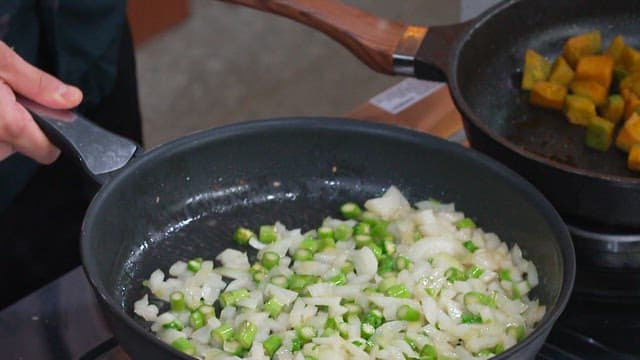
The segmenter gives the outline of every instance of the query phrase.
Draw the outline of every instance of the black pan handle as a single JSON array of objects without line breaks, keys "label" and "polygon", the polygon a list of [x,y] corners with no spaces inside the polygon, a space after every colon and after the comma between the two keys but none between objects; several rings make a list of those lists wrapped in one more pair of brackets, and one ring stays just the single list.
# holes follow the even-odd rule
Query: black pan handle
[{"label": "black pan handle", "polygon": [[138,154],[142,153],[142,148],[134,142],[106,130],[94,124],[76,112],[64,110],[53,110],[22,97],[18,97],[17,101],[26,108],[51,142],[66,154],[73,155],[75,159],[94,180],[101,184],[105,183],[124,167]]},{"label": "black pan handle", "polygon": [[413,76],[420,79],[424,79],[440,81],[447,81],[450,74],[450,65],[454,55],[453,48],[460,42],[463,35],[467,33],[475,19],[464,22],[448,25],[434,26],[429,29],[429,33],[425,37],[418,48],[413,54],[411,58],[414,72]]}]

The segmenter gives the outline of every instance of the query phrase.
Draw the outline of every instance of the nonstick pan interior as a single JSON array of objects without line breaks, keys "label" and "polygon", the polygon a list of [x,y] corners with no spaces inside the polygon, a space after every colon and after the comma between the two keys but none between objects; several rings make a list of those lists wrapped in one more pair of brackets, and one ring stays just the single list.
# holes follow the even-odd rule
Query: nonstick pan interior
[{"label": "nonstick pan interior", "polygon": [[496,232],[509,244],[518,243],[539,268],[541,284],[533,294],[549,307],[545,318],[548,325],[558,316],[565,304],[572,286],[574,270],[573,250],[565,227],[551,206],[524,180],[485,156],[451,143],[409,130],[363,122],[334,119],[282,119],[241,124],[197,134],[153,150],[128,168],[111,183],[105,186],[94,200],[85,219],[82,242],[83,263],[91,282],[113,313],[131,327],[132,304],[143,295],[142,281],[156,268],[167,269],[173,262],[200,256],[213,259],[223,248],[234,246],[230,239],[233,230],[241,224],[255,229],[258,225],[280,221],[290,228],[317,226],[324,216],[336,215],[340,204],[346,201],[361,201],[381,194],[391,184],[397,185],[411,201],[433,198],[454,203],[486,230]]},{"label": "nonstick pan interior", "polygon": [[520,87],[525,50],[530,47],[552,60],[562,52],[562,47],[567,38],[573,35],[594,30],[602,31],[605,50],[614,35],[622,34],[628,44],[640,48],[640,34],[638,30],[638,15],[640,11],[640,1],[617,0],[603,1],[588,0],[574,1],[541,0],[506,2],[481,21],[462,39],[452,66],[452,86],[457,87],[466,105],[461,104],[463,112],[476,114],[474,120],[485,124],[489,130],[513,145],[555,163],[592,174],[624,177],[631,181],[639,181],[640,176],[626,168],[626,155],[613,147],[608,152],[602,153],[584,147],[585,128],[568,124],[562,113],[530,106]]}]

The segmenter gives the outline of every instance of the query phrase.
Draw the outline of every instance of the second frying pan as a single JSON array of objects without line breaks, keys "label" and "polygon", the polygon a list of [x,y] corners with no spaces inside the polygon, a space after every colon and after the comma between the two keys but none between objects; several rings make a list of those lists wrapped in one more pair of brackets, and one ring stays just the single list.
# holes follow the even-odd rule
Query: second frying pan
[{"label": "second frying pan", "polygon": [[525,50],[530,47],[551,58],[561,52],[563,42],[570,36],[595,29],[603,32],[603,43],[607,44],[614,35],[622,34],[629,45],[640,46],[640,34],[636,31],[640,10],[640,0],[518,0],[504,1],[470,22],[446,26],[427,27],[411,26],[377,17],[334,0],[315,1],[311,0],[227,0],[232,2],[285,16],[320,30],[345,46],[372,69],[383,73],[405,75],[434,80],[447,80],[454,100],[463,117],[466,132],[472,146],[507,164],[535,184],[567,220],[573,223],[586,222],[626,229],[640,230],[640,174],[631,173],[626,167],[624,154],[613,148],[604,154],[591,151],[583,145],[584,129],[569,125],[562,115],[528,106],[519,86]]}]

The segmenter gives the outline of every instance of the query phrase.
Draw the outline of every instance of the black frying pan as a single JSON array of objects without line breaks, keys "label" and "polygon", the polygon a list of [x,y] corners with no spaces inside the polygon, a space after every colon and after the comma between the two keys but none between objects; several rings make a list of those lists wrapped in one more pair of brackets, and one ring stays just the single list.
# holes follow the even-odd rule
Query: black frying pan
[{"label": "black frying pan", "polygon": [[322,118],[295,118],[248,122],[198,133],[161,146],[142,155],[136,145],[96,127],[71,113],[46,111],[31,104],[26,104],[51,139],[65,151],[73,152],[86,170],[100,182],[106,182],[89,206],[82,228],[81,253],[84,269],[118,341],[134,359],[185,359],[189,358],[158,340],[148,329],[148,325],[133,315],[133,303],[143,295],[142,281],[156,269],[166,269],[174,262],[199,256],[212,259],[223,249],[235,246],[231,240],[233,230],[240,225],[255,228],[261,224],[280,221],[290,228],[315,226],[327,215],[336,215],[340,204],[378,196],[393,183],[412,201],[432,197],[456,204],[486,230],[498,233],[509,244],[518,243],[526,256],[538,266],[541,284],[532,292],[547,308],[547,312],[537,328],[520,343],[496,358],[533,359],[569,299],[575,275],[575,254],[566,228],[556,211],[532,185],[499,163],[475,151],[420,133],[395,127],[354,120]]},{"label": "black frying pan", "polygon": [[562,115],[529,106],[519,88],[525,49],[533,48],[551,59],[561,52],[563,42],[572,35],[597,29],[603,33],[603,43],[607,44],[617,34],[624,34],[626,42],[640,48],[640,35],[638,28],[640,17],[640,0],[518,0],[504,1],[470,22],[448,26],[418,27],[381,19],[334,0],[226,0],[231,2],[286,16],[320,30],[339,41],[374,70],[385,73],[406,75],[435,80],[448,80],[453,98],[463,117],[466,132],[472,146],[496,158],[523,175],[542,191],[568,222],[578,224],[582,222],[640,230],[640,175],[626,169],[626,155],[614,148],[602,154],[584,147],[584,128],[569,125]]}]

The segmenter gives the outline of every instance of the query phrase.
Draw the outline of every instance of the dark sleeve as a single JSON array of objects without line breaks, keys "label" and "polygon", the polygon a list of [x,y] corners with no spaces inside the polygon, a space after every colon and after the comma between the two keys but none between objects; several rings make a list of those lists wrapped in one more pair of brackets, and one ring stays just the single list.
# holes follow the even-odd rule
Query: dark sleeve
[{"label": "dark sleeve", "polygon": [[36,1],[14,0],[0,0],[0,39],[10,46],[27,61],[37,66],[38,54],[40,40],[40,27],[39,16]]},{"label": "dark sleeve", "polygon": [[[40,36],[40,28],[39,17],[35,1],[21,0],[0,0],[0,39],[10,46],[23,58],[34,65],[38,65]],[[14,154],[10,158],[0,162],[0,214],[2,214],[12,201],[15,195],[22,189],[29,179],[36,171],[38,166],[34,161],[19,154]]]},{"label": "dark sleeve", "polygon": [[42,39],[45,46],[45,51],[56,61],[53,65],[55,75],[64,81],[80,87],[85,94],[81,109],[90,109],[100,102],[103,97],[110,92],[114,85],[116,74],[119,44],[126,19],[126,0],[90,0],[56,1],[42,0],[41,9]]}]

